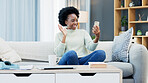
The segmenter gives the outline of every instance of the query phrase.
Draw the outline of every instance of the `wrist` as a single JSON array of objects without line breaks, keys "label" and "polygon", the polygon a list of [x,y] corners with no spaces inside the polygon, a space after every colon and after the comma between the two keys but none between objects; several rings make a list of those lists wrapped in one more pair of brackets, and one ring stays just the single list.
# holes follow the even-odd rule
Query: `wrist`
[{"label": "wrist", "polygon": [[63,35],[63,38],[66,38],[66,35]]},{"label": "wrist", "polygon": [[94,43],[97,43],[99,39],[98,37],[95,37]]},{"label": "wrist", "polygon": [[62,43],[65,43],[66,37],[67,36],[63,36]]}]

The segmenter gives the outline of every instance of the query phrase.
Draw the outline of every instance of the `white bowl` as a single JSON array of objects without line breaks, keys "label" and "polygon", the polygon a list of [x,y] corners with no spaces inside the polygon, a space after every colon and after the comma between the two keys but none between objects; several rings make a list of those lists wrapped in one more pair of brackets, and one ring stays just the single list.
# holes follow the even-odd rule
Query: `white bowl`
[{"label": "white bowl", "polygon": [[148,36],[148,30],[145,35]]}]

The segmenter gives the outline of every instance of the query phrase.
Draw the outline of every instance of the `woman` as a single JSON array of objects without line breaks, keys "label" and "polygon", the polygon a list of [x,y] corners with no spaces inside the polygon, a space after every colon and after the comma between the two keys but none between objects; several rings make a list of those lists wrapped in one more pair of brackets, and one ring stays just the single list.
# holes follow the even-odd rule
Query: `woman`
[{"label": "woman", "polygon": [[[72,7],[67,7],[60,10],[59,15],[59,22],[60,24],[58,25],[59,29],[62,32],[57,33],[55,40],[55,48],[54,50],[56,54],[58,57],[62,57],[58,64],[61,65],[88,65],[88,62],[103,62],[105,59],[106,58],[105,53],[103,50],[101,50],[94,51],[95,50],[98,44],[98,42],[100,34],[100,30],[98,26],[94,26],[92,31],[95,35],[96,36],[93,42],[90,36],[85,30],[77,29],[78,24],[79,12],[76,8]],[[61,27],[63,26],[66,26],[66,28]],[[90,51],[93,51],[95,52],[90,53]]]}]

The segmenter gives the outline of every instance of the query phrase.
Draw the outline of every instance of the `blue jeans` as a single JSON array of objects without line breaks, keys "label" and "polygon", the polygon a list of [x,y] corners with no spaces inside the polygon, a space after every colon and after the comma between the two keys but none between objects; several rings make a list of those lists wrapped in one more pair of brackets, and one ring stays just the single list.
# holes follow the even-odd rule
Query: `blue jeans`
[{"label": "blue jeans", "polygon": [[75,51],[71,50],[71,51],[66,52],[61,59],[58,64],[61,65],[88,65],[88,62],[103,62],[105,60],[106,56],[105,52],[102,50],[97,50],[90,54],[84,57],[80,58],[78,58],[77,53]]}]

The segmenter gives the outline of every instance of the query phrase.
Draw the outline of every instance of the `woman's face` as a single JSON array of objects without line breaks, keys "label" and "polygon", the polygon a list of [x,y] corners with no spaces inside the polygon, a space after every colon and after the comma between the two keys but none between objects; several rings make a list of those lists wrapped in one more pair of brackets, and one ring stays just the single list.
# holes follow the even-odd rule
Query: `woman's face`
[{"label": "woman's face", "polygon": [[65,22],[66,26],[67,24],[67,29],[71,29],[75,30],[77,27],[78,23],[78,19],[76,15],[74,14],[70,14],[69,16],[68,14],[67,20]]}]

